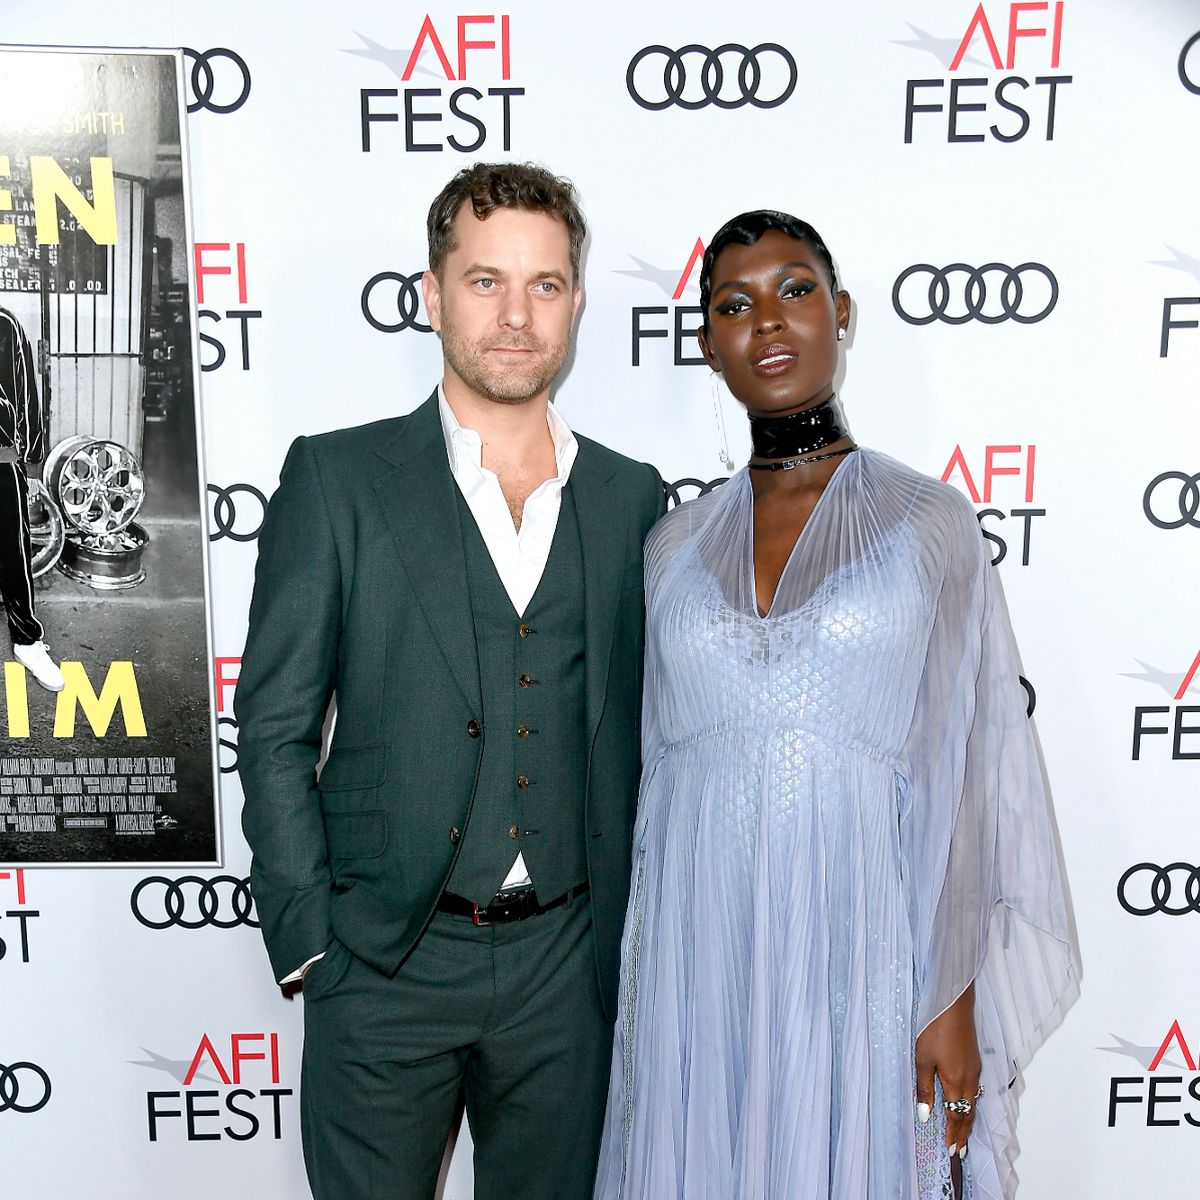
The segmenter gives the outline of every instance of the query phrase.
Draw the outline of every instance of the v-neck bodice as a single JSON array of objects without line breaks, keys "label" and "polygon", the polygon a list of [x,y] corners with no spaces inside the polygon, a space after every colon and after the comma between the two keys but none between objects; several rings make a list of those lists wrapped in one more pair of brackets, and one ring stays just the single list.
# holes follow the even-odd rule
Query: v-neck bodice
[{"label": "v-neck bodice", "polygon": [[759,602],[757,587],[757,577],[755,525],[755,516],[757,505],[749,475],[748,469],[743,470],[750,488],[751,508],[750,534],[748,541],[751,576],[754,581],[755,612],[762,620],[770,617],[783,575],[794,557],[800,552],[805,533],[820,509],[826,495],[835,484],[837,478],[847,463],[844,458],[837,466],[827,481],[806,520],[797,533],[770,601],[765,610]]},{"label": "v-neck bodice", "polygon": [[[690,578],[688,588],[667,586],[651,597],[648,617],[659,643],[664,684],[659,715],[663,738],[672,743],[718,723],[791,720],[799,725],[818,720],[830,733],[872,745],[889,758],[898,754],[911,714],[940,570],[929,554],[922,555],[904,505],[889,511],[861,511],[859,477],[868,466],[861,450],[839,465],[794,544],[765,617],[758,609],[753,558],[753,494],[746,470],[712,495],[702,530],[665,568],[668,577]],[[879,688],[864,689],[863,681],[878,678]]]}]

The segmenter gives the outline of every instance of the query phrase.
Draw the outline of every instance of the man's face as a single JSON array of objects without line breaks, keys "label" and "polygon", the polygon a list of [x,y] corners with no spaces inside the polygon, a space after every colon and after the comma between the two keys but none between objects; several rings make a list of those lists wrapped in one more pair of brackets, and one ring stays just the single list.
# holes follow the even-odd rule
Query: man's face
[{"label": "man's face", "polygon": [[544,213],[501,208],[482,221],[475,216],[468,201],[462,204],[454,222],[454,245],[439,276],[427,270],[423,279],[425,302],[432,326],[441,336],[448,384],[457,379],[478,397],[498,404],[522,404],[546,393],[565,359],[581,293],[571,267],[568,230],[562,220]]}]

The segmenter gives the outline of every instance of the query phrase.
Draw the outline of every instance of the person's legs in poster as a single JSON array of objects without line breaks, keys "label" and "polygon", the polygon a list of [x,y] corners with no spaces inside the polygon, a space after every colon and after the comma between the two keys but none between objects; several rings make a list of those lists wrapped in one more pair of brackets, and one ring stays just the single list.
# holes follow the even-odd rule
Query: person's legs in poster
[{"label": "person's legs in poster", "polygon": [[34,612],[32,554],[28,514],[28,486],[23,466],[15,462],[0,462],[0,592],[6,609],[14,656],[43,687],[56,692],[64,689],[65,683],[60,669],[50,656],[44,640],[44,629]]}]

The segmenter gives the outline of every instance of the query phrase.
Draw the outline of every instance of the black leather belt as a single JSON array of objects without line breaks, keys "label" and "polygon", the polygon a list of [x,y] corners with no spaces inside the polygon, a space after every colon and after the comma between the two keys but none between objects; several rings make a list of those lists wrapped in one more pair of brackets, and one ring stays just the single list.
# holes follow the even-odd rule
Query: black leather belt
[{"label": "black leather belt", "polygon": [[589,891],[589,884],[585,881],[543,905],[538,900],[536,890],[531,887],[497,895],[487,906],[482,908],[464,897],[443,891],[437,906],[438,911],[471,917],[476,927],[520,921],[545,913],[570,902]]}]

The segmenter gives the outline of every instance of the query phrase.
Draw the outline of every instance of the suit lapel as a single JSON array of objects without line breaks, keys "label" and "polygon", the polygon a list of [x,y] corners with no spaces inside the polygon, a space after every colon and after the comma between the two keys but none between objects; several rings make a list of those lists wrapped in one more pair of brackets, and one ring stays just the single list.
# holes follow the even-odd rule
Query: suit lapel
[{"label": "suit lapel", "polygon": [[450,668],[452,676],[474,713],[482,711],[476,639],[468,592],[465,556],[458,510],[457,492],[449,467],[435,393],[408,420],[397,439],[375,451],[386,464],[373,476],[374,487],[413,593]]},{"label": "suit lapel", "polygon": [[573,495],[579,532],[583,568],[586,663],[586,713],[589,741],[593,738],[604,706],[617,610],[622,582],[627,532],[627,518],[623,509],[612,505],[612,497],[606,486],[612,474],[589,443],[580,438],[580,449],[568,483]]}]

